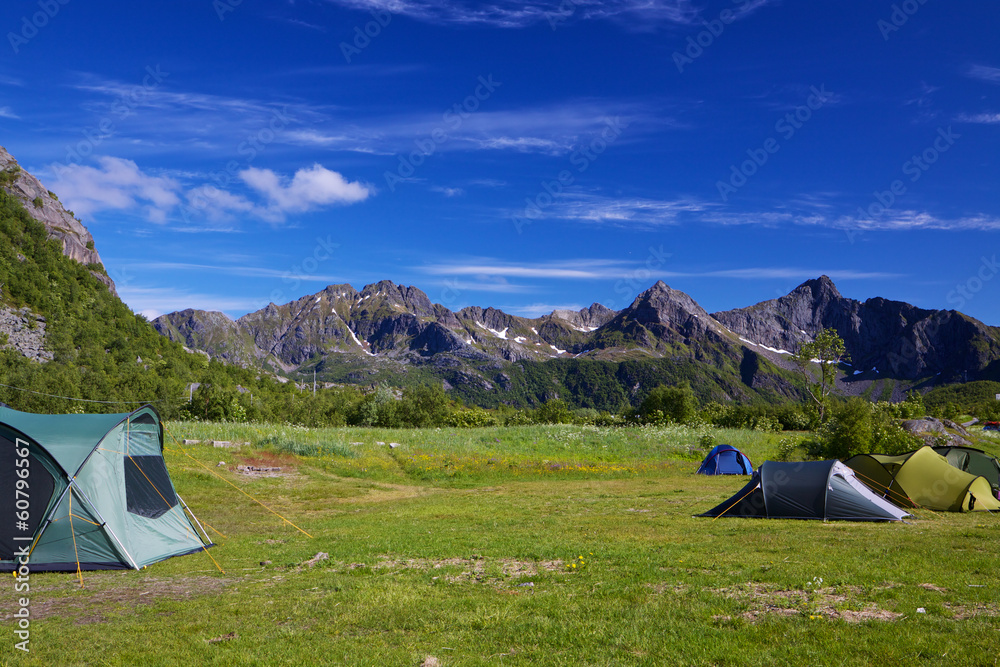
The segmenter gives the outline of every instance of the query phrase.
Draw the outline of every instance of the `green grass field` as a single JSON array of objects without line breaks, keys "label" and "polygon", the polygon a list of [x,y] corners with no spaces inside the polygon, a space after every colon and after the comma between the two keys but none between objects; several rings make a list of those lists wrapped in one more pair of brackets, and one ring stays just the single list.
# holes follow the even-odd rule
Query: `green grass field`
[{"label": "green grass field", "polygon": [[[995,665],[1000,647],[1000,516],[922,512],[905,524],[693,518],[741,488],[747,478],[695,476],[703,435],[741,447],[757,465],[776,454],[781,434],[682,428],[603,429],[567,426],[393,431],[173,423],[166,459],[178,492],[206,524],[219,546],[205,553],[176,558],[137,572],[84,572],[82,589],[75,574],[31,574],[31,653],[15,650],[12,618],[16,597],[12,580],[3,586],[6,639],[0,646],[0,665],[725,665],[906,664]],[[244,441],[238,450],[180,443],[182,439]],[[282,468],[275,476],[248,476],[237,471],[240,465]],[[263,508],[220,477],[253,495],[310,536]],[[1000,441],[984,439],[980,445],[996,454]]]}]

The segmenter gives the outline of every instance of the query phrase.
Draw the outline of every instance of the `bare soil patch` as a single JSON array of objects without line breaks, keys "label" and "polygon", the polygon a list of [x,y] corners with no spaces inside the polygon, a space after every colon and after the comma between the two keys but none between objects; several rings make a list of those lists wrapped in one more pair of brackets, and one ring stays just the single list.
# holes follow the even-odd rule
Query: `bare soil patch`
[{"label": "bare soil patch", "polygon": [[[110,615],[126,612],[164,600],[185,600],[218,592],[231,582],[227,579],[207,576],[191,577],[161,578],[150,577],[141,581],[130,581],[118,583],[102,581],[97,588],[90,588],[84,574],[84,588],[72,595],[58,594],[68,588],[78,588],[77,579],[52,586],[36,587],[32,584],[31,608],[31,619],[36,620],[57,617],[71,617],[77,625],[106,622]],[[0,622],[6,623],[13,618],[12,613],[5,613],[0,616]]]},{"label": "bare soil patch", "polygon": [[769,615],[790,616],[800,615],[815,618],[839,619],[851,623],[870,621],[894,621],[901,618],[902,614],[879,608],[875,603],[860,600],[862,590],[854,586],[844,586],[820,588],[812,590],[786,590],[763,584],[750,583],[735,587],[716,589],[715,592],[726,597],[747,601],[750,608],[741,615],[746,621],[754,622]]}]

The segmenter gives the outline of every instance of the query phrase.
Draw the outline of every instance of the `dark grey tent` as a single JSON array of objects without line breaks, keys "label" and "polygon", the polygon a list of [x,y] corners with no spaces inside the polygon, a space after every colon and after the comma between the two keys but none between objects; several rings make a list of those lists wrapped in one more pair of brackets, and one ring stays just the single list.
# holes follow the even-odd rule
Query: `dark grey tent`
[{"label": "dark grey tent", "polygon": [[827,461],[786,463],[767,461],[755,472],[750,482],[727,501],[698,516],[707,517],[743,517],[868,521],[898,521],[909,514],[875,494],[857,479],[852,470],[836,459]]}]

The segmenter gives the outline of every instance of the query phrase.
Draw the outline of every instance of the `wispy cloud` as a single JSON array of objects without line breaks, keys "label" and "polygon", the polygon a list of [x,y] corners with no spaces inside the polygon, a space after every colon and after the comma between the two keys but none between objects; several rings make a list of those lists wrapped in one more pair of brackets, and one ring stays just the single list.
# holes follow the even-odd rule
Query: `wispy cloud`
[{"label": "wispy cloud", "polygon": [[965,71],[966,76],[988,82],[1000,84],[1000,68],[978,64],[972,64]]},{"label": "wispy cloud", "polygon": [[976,124],[996,124],[1000,123],[1000,113],[981,113],[979,114],[961,114],[955,118],[957,122]]},{"label": "wispy cloud", "polygon": [[584,259],[564,260],[541,263],[510,263],[487,258],[463,263],[447,263],[418,266],[416,270],[433,275],[520,278],[532,278],[582,280],[617,278],[626,274],[633,267],[628,263],[615,260],[593,259]]},{"label": "wispy cloud", "polygon": [[[414,19],[434,24],[485,25],[502,28],[520,28],[540,23],[550,23],[554,27],[567,20],[614,20],[634,24],[638,27],[648,27],[649,23],[693,24],[700,14],[688,0],[540,0],[530,3],[502,0],[487,4],[454,0],[442,2],[430,0],[328,0],[332,3],[354,9],[402,14]],[[753,5],[766,4],[766,0],[756,0]]]},{"label": "wispy cloud", "polygon": [[19,117],[13,112],[9,106],[2,106],[0,109],[0,118],[19,119]]},{"label": "wispy cloud", "polygon": [[330,284],[344,282],[344,276],[293,273],[286,270],[271,269],[263,267],[228,265],[217,265],[177,262],[152,262],[134,266],[126,265],[125,269],[134,270],[139,269],[161,271],[207,271],[220,274],[240,277],[273,278]]},{"label": "wispy cloud", "polygon": [[447,187],[439,186],[435,186],[430,188],[432,192],[437,192],[442,194],[446,197],[456,197],[464,195],[465,191],[461,188]]},{"label": "wispy cloud", "polygon": [[696,220],[694,215],[703,213],[711,209],[713,205],[692,198],[672,200],[661,200],[635,197],[619,198],[590,193],[576,192],[566,192],[554,200],[551,205],[543,207],[531,206],[513,213],[532,220],[545,219],[559,219],[633,228],[652,227]]},{"label": "wispy cloud", "polygon": [[636,141],[654,131],[678,126],[667,111],[642,103],[617,100],[583,99],[547,105],[496,110],[481,109],[471,113],[450,111],[444,115],[438,111],[416,112],[404,115],[377,116],[361,120],[356,117],[342,118],[335,113],[322,121],[313,122],[309,128],[293,128],[283,133],[283,140],[300,145],[374,154],[391,154],[420,150],[415,141],[433,142],[435,152],[458,151],[502,151],[551,155],[568,154],[581,144],[588,143],[611,126],[621,135],[615,142]]},{"label": "wispy cloud", "polygon": [[944,218],[925,211],[904,210],[906,211],[890,212],[876,219],[851,217],[847,216],[839,218],[833,222],[832,226],[848,229],[879,231],[902,231],[925,230],[958,231],[1000,231],[1000,218],[983,214],[956,218]]}]

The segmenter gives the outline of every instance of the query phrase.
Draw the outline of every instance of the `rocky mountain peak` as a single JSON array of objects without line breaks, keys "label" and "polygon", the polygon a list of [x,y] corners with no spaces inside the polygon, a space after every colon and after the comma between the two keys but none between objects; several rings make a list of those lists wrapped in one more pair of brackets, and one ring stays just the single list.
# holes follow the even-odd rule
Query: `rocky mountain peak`
[{"label": "rocky mountain peak", "polygon": [[711,319],[706,311],[686,293],[672,288],[667,285],[661,280],[645,291],[640,293],[628,310],[633,311],[633,315],[641,322],[647,321],[661,323],[666,323],[672,321],[685,320],[692,317]]},{"label": "rocky mountain peak", "polygon": [[[85,226],[63,207],[54,193],[45,188],[37,178],[22,169],[13,156],[0,145],[0,187],[18,199],[30,216],[45,226],[50,238],[54,238],[62,244],[63,254],[82,264],[103,266],[100,256],[94,247],[94,239]],[[91,273],[106,285],[112,293],[117,295],[114,283],[102,269]]]},{"label": "rocky mountain peak", "polygon": [[547,317],[551,319],[558,319],[566,322],[578,330],[591,331],[602,326],[612,319],[618,313],[598,303],[594,303],[589,307],[576,311],[565,309],[556,309]]},{"label": "rocky mountain peak", "polygon": [[800,285],[787,296],[789,297],[808,296],[814,303],[825,302],[842,299],[843,297],[831,279],[827,275],[823,275],[818,278],[808,280]]},{"label": "rocky mountain peak", "polygon": [[413,286],[397,285],[391,281],[385,280],[365,286],[358,296],[363,300],[381,298],[385,300],[391,305],[410,312],[419,317],[425,317],[433,315],[434,311],[433,306],[428,296],[421,290]]}]

